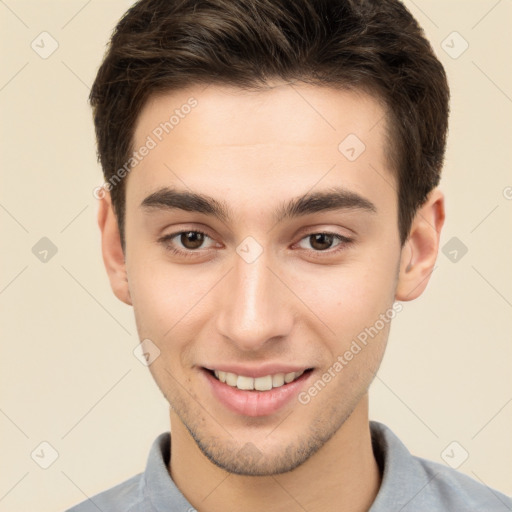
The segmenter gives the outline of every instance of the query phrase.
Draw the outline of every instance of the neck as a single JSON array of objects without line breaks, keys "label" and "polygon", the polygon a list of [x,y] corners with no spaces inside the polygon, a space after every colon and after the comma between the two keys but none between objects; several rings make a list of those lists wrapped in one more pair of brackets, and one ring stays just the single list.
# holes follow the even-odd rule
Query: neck
[{"label": "neck", "polygon": [[190,503],[201,512],[224,512],[228,503],[230,510],[243,510],[249,512],[258,512],[263,509],[275,512],[300,510],[331,512],[363,512],[369,509],[378,492],[381,476],[373,454],[368,419],[368,398],[366,394],[351,415],[337,432],[321,449],[295,470],[271,476],[257,477],[231,474],[216,466],[204,456],[187,430],[176,415],[171,411],[172,432],[169,471],[174,482]]}]

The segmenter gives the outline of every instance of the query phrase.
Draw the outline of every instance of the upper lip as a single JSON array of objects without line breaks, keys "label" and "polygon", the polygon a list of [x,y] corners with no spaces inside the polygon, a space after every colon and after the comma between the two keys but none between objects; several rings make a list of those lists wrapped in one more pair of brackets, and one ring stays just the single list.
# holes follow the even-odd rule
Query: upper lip
[{"label": "upper lip", "polygon": [[285,374],[293,372],[300,372],[312,368],[309,366],[272,363],[261,364],[257,366],[250,366],[239,364],[223,364],[221,363],[217,365],[205,365],[204,368],[212,371],[217,370],[232,373],[238,375],[256,378],[269,375],[273,375],[281,373]]}]

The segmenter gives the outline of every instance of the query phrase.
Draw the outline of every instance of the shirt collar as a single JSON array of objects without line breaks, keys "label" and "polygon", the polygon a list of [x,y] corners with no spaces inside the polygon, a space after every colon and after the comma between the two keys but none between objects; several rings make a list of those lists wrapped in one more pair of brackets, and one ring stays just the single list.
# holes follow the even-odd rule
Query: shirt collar
[{"label": "shirt collar", "polygon": [[[387,512],[391,509],[399,510],[404,507],[429,484],[433,477],[429,478],[425,471],[418,471],[418,463],[399,439],[389,428],[379,422],[371,421],[370,425],[374,455],[380,467],[382,478],[381,485],[376,498],[371,507],[369,512]],[[176,512],[191,512],[195,510],[175,485],[168,472],[168,466],[170,455],[170,432],[166,432],[159,435],[153,443],[148,457],[146,469],[143,475],[141,490],[145,501],[151,504],[152,508],[155,512],[168,512],[171,502]]]},{"label": "shirt collar", "polygon": [[159,435],[153,443],[148,457],[146,469],[143,476],[143,486],[144,500],[152,505],[152,512],[169,512],[169,507],[172,503],[173,510],[177,512],[191,512],[195,511],[173,482],[167,469],[170,457],[170,432],[166,432]]}]

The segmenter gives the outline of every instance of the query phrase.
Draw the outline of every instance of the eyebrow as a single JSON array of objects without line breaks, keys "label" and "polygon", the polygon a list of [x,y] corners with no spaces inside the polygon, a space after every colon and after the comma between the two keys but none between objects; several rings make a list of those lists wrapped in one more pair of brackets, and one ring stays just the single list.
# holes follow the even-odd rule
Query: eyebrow
[{"label": "eyebrow", "polygon": [[[346,210],[357,210],[375,214],[378,210],[373,203],[357,193],[338,187],[334,187],[323,191],[308,193],[302,196],[296,197],[281,205],[274,211],[274,222],[279,222],[287,218],[294,218],[325,211]],[[176,209],[213,216],[225,223],[233,216],[226,202],[218,200],[207,195],[165,187],[147,196],[141,203],[141,207],[146,210],[172,210]]]}]

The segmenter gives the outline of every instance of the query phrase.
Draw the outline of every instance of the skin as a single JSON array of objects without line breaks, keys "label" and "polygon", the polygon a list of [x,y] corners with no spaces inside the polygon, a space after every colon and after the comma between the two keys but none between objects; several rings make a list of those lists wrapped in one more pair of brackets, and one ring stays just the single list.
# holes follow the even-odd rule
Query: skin
[{"label": "skin", "polygon": [[[371,326],[397,301],[413,300],[424,291],[435,263],[444,216],[444,198],[439,189],[433,190],[413,221],[409,238],[402,247],[399,240],[396,180],[388,162],[385,111],[375,98],[362,93],[278,82],[261,91],[247,91],[225,86],[193,87],[151,98],[139,116],[134,135],[134,148],[139,148],[159,123],[193,96],[199,103],[128,175],[126,185],[125,252],[121,247],[118,228],[108,195],[101,201],[99,216],[104,260],[115,295],[125,303],[133,305],[140,339],[151,339],[161,354],[149,367],[155,381],[171,405],[172,438],[169,471],[176,485],[197,510],[211,512],[229,509],[249,511],[361,511],[369,509],[379,489],[381,476],[371,448],[368,412],[368,388],[382,360],[389,332],[389,322],[306,406],[294,399],[273,414],[257,417],[234,413],[218,401],[205,383],[202,367],[212,368],[221,363],[259,364],[282,362],[312,369],[304,389],[319,379],[365,328]],[[376,207],[374,213],[360,208],[323,211],[275,222],[274,210],[289,200],[308,193],[325,191],[336,186],[364,197]],[[141,207],[145,198],[163,187],[205,194],[226,204],[233,216],[222,220],[211,215],[174,209]],[[366,145],[366,150],[352,163],[337,149],[341,141],[352,132]],[[208,233],[203,245],[193,250],[178,236],[163,242],[164,235],[197,229]],[[248,235],[255,239],[264,252],[249,264],[235,250]],[[352,239],[349,244],[333,238],[323,250],[309,236],[324,231]],[[170,246],[193,254],[189,258],[171,253]]]}]

